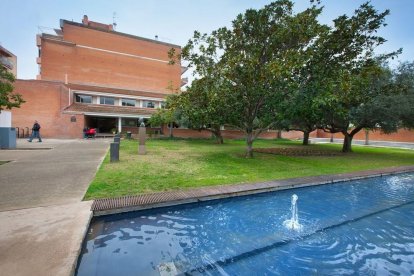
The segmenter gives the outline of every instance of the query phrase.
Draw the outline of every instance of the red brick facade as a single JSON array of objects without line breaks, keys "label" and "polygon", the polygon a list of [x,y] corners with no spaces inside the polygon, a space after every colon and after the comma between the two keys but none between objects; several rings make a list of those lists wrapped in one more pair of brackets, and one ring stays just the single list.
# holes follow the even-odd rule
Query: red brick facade
[{"label": "red brick facade", "polygon": [[[368,134],[368,138],[369,140],[378,141],[383,141],[406,142],[413,142],[414,144],[414,132],[409,130],[404,129],[400,129],[398,132],[389,134],[382,133],[381,131],[369,131]],[[365,140],[366,138],[366,134],[364,130],[362,130],[356,134],[353,139],[358,140]],[[316,136],[318,138],[330,138],[331,136],[332,135],[321,130],[318,130]],[[338,133],[334,134],[334,138],[336,138],[343,139],[344,137],[341,133]]]},{"label": "red brick facade", "polygon": [[66,138],[81,138],[84,124],[84,116],[81,114],[63,114],[63,109],[67,107],[69,100],[69,91],[63,84],[55,82],[32,80],[17,80],[15,83],[15,92],[21,94],[26,103],[22,104],[21,108],[12,109],[12,126],[22,128],[31,128],[36,119],[42,127],[40,132],[43,137]]},{"label": "red brick facade", "polygon": [[172,48],[179,52],[179,46],[120,33],[77,23],[61,20],[62,34],[57,36],[47,35],[40,36],[40,58],[39,62],[41,70],[40,79],[45,80],[61,81],[66,83],[94,85],[105,87],[119,88],[166,93],[171,93],[170,87],[177,89],[181,83],[181,68],[179,64],[169,65],[168,51]]},{"label": "red brick facade", "polygon": [[[61,29],[56,31],[56,35],[42,34],[37,37],[37,44],[39,48],[39,56],[37,60],[40,72],[36,80],[17,80],[15,84],[15,91],[21,94],[26,103],[22,104],[21,108],[12,110],[12,125],[21,129],[31,128],[35,119],[42,125],[41,133],[44,137],[67,138],[80,138],[84,127],[96,128],[108,122],[103,131],[110,132],[114,125],[119,132],[122,128],[121,122],[125,119],[138,121],[139,118],[149,118],[155,111],[157,107],[161,107],[165,97],[181,86],[181,64],[169,65],[168,52],[173,47],[179,54],[180,46],[130,35],[113,31],[112,26],[91,21],[85,16],[82,23],[78,23],[61,20]],[[84,102],[79,96],[87,98],[89,102]]]}]

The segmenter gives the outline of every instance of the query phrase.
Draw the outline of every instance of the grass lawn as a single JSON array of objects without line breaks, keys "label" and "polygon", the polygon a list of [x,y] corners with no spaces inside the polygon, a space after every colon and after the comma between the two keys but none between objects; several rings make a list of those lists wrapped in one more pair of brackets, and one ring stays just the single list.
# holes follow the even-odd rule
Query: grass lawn
[{"label": "grass lawn", "polygon": [[[256,153],[253,159],[244,159],[245,142],[241,140],[225,140],[225,145],[217,145],[211,140],[147,140],[147,155],[137,155],[138,149],[138,142],[125,140],[121,142],[120,163],[109,163],[109,154],[105,158],[86,194],[85,199],[105,198],[167,190],[184,189],[195,187],[252,182],[328,174],[332,174],[404,165],[414,165],[414,151],[385,148],[373,148],[358,146],[353,146],[353,153],[330,156],[284,156],[265,153]],[[257,140],[254,144],[254,148],[297,147],[302,147],[299,142],[284,140]],[[310,145],[311,149],[327,151],[340,151],[342,145],[328,144],[320,144],[318,145]]]}]

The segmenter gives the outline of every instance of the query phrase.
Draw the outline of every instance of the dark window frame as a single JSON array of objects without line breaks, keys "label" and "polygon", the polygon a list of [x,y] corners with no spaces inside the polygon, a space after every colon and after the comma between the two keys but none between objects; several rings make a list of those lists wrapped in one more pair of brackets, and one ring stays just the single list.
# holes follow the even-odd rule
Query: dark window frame
[{"label": "dark window frame", "polygon": [[[75,97],[75,101],[78,103],[91,104],[93,100],[91,95],[76,94]],[[84,100],[86,99],[84,98],[89,98],[90,100],[89,102]]]},{"label": "dark window frame", "polygon": [[139,119],[135,118],[122,118],[121,123],[123,128],[124,127],[138,127],[139,125]]},{"label": "dark window frame", "polygon": [[146,100],[143,102],[144,108],[155,108],[155,101],[152,101]]},{"label": "dark window frame", "polygon": [[[121,101],[121,105],[124,106],[129,106],[134,107],[136,106],[136,102],[138,102],[134,99],[122,98]],[[132,100],[134,104],[132,106],[132,102],[131,104]],[[130,101],[130,103],[127,102]]]}]

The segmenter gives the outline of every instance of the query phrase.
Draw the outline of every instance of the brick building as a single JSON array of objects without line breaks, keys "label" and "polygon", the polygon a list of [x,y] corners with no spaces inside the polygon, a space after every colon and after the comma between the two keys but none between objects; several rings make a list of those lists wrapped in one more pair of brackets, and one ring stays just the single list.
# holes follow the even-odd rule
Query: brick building
[{"label": "brick building", "polygon": [[0,65],[8,71],[12,73],[16,78],[17,75],[17,57],[12,53],[0,45]]},{"label": "brick building", "polygon": [[37,36],[39,74],[36,80],[16,80],[15,91],[21,94],[26,101],[19,109],[13,109],[13,127],[30,127],[35,119],[42,124],[42,135],[46,137],[73,138],[82,137],[82,130],[85,126],[97,129],[99,133],[110,133],[115,129],[120,132],[128,130],[136,133],[139,118],[149,118],[158,107],[162,107],[166,96],[182,86],[181,74],[184,70],[179,64],[169,65],[168,52],[172,47],[179,53],[180,46],[155,40],[135,36],[114,31],[112,26],[91,21],[85,15],[81,23],[61,20],[59,29],[55,29],[54,35],[44,33]]}]

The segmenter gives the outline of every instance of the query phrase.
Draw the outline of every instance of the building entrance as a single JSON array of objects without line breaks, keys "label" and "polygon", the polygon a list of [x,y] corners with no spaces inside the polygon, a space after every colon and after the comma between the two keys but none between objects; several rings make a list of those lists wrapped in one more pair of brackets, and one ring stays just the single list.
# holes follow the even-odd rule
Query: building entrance
[{"label": "building entrance", "polygon": [[118,118],[104,117],[95,117],[85,116],[85,127],[91,128],[95,128],[98,134],[99,133],[112,133],[113,131],[117,131]]}]

